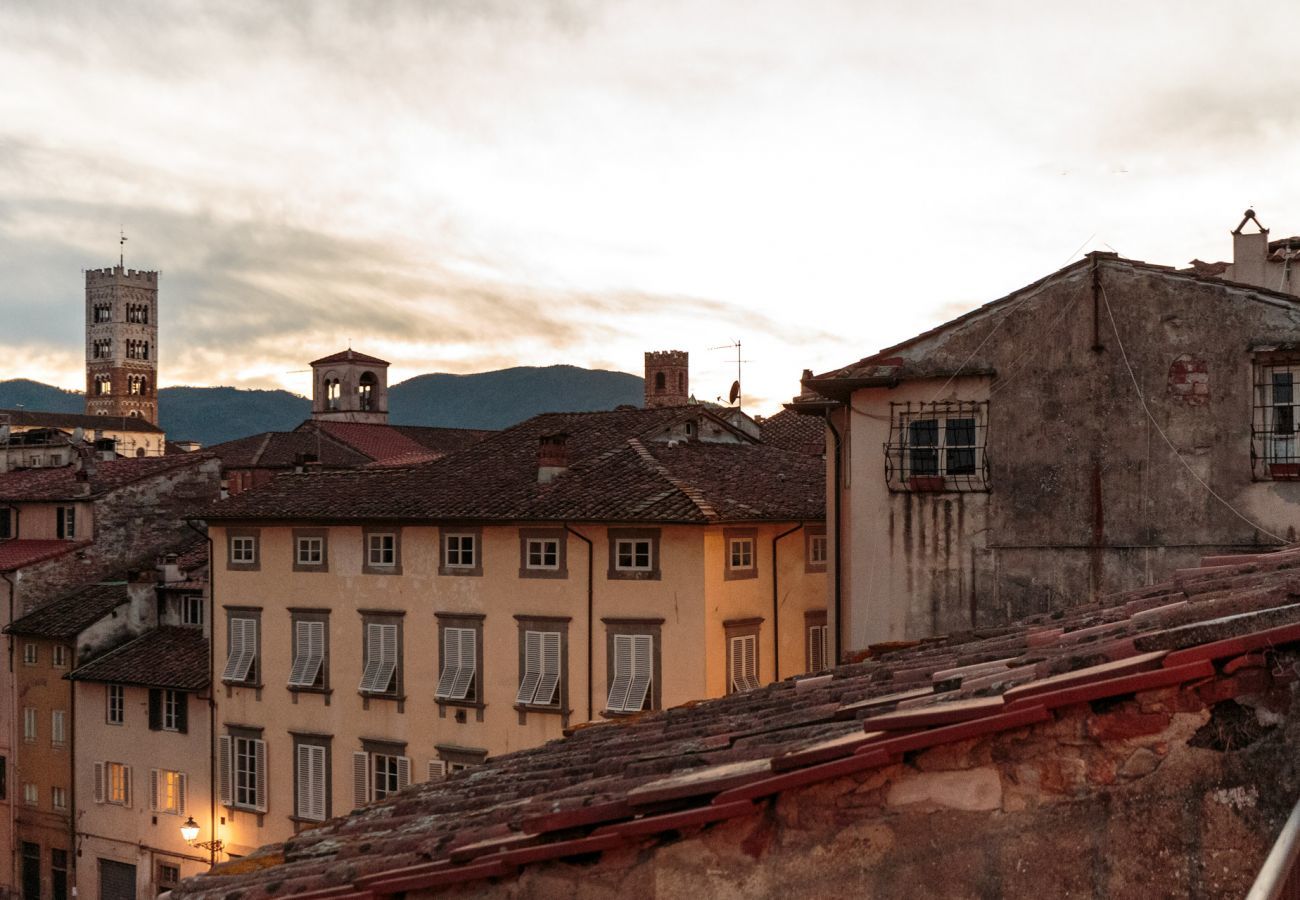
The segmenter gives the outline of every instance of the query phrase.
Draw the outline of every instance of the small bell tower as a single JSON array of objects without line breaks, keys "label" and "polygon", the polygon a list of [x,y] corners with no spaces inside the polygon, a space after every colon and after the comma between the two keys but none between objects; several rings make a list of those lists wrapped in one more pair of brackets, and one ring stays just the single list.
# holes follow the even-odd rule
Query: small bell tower
[{"label": "small bell tower", "polygon": [[116,267],[85,271],[86,347],[86,414],[139,418],[156,425],[158,421],[157,394],[158,351],[158,271],[125,269],[121,256]]},{"label": "small bell tower", "polygon": [[313,407],[312,416],[314,420],[377,424],[388,424],[387,376],[388,362],[353,350],[349,349],[311,362],[313,373]]}]

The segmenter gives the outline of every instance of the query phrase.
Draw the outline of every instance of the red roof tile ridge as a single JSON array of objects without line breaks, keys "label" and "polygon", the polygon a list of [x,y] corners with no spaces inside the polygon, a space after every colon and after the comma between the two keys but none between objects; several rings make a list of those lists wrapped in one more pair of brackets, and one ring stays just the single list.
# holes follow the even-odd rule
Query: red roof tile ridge
[{"label": "red roof tile ridge", "polygon": [[716,521],[722,518],[700,490],[679,479],[646,448],[638,438],[629,438],[627,443],[648,467],[688,498],[709,521]]}]

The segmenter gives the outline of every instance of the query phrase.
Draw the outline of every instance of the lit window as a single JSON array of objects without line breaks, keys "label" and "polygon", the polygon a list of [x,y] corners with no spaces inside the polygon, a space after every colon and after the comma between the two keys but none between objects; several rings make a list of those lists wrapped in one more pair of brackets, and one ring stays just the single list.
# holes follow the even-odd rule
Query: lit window
[{"label": "lit window", "polygon": [[127,806],[131,806],[131,770],[129,766],[116,762],[95,762],[94,767],[94,789],[96,802]]},{"label": "lit window", "polygon": [[168,770],[150,769],[150,803],[152,811],[167,814],[186,815],[187,778],[184,773]]}]

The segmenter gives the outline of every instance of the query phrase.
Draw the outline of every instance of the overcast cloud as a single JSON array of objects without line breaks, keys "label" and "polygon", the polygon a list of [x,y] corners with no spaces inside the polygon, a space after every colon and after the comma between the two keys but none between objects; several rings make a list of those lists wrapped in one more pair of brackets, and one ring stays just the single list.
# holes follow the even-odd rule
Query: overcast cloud
[{"label": "overcast cloud", "polygon": [[0,375],[82,387],[82,270],[115,263],[119,222],[127,229],[127,265],[162,269],[161,382],[307,389],[306,362],[347,344],[392,360],[395,380],[425,372],[568,363],[638,372],[643,349],[692,350],[693,388],[701,398],[724,393],[735,368],[718,345],[744,340],[746,395],[764,412],[795,392],[800,369],[837,367],[1044,275],[1084,250],[1111,247],[1126,255],[1172,265],[1227,256],[1230,230],[1250,203],[1277,235],[1300,232],[1300,107],[1289,101],[1300,78],[1289,33],[1259,11],[1212,2],[1052,4],[656,2],[470,3],[7,3],[0,7],[0,329]]}]

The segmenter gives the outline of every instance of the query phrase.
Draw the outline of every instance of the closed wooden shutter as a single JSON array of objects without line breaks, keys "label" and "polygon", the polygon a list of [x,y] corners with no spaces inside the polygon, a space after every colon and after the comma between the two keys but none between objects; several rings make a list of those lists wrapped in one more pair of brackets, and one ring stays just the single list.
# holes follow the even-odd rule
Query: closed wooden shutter
[{"label": "closed wooden shutter", "polygon": [[224,805],[228,806],[232,805],[232,740],[229,735],[218,736],[218,748],[219,790],[220,802]]},{"label": "closed wooden shutter", "polygon": [[826,643],[827,625],[813,625],[808,627],[808,659],[810,672],[819,672],[826,667]]},{"label": "closed wooden shutter", "polygon": [[264,812],[268,809],[268,801],[267,792],[268,788],[267,755],[266,741],[258,739],[253,741],[255,765],[256,802],[254,807],[257,811]]},{"label": "closed wooden shutter", "polygon": [[123,805],[127,807],[132,807],[132,771],[130,766],[122,765],[123,795]]},{"label": "closed wooden shutter", "polygon": [[326,816],[325,747],[307,744],[300,744],[297,749],[298,757],[297,813],[300,817],[323,822]]},{"label": "closed wooden shutter", "polygon": [[431,781],[439,780],[445,777],[446,773],[446,762],[440,759],[437,759],[428,761],[428,780]]},{"label": "closed wooden shutter", "polygon": [[188,712],[189,694],[185,692],[175,692],[176,702],[176,730],[180,733],[187,733],[188,729]]},{"label": "closed wooden shutter", "polygon": [[105,764],[102,762],[93,762],[93,790],[94,802],[99,803],[104,803],[104,792]]},{"label": "closed wooden shutter", "polygon": [[176,775],[177,780],[176,807],[177,816],[187,816],[187,777],[183,772]]},{"label": "closed wooden shutter", "polygon": [[399,791],[410,785],[411,767],[411,762],[409,757],[399,756],[397,759],[397,788]]},{"label": "closed wooden shutter", "polygon": [[160,802],[161,784],[160,786],[161,773],[156,769],[150,769],[150,809],[155,812],[160,811]]},{"label": "closed wooden shutter", "polygon": [[150,730],[157,731],[162,729],[162,698],[163,692],[155,688],[148,689],[148,726]]},{"label": "closed wooden shutter", "polygon": [[369,799],[369,781],[368,777],[369,767],[369,754],[362,752],[353,752],[353,771],[354,805],[358,807],[365,805]]}]

